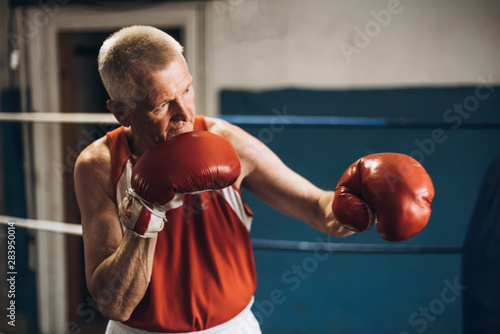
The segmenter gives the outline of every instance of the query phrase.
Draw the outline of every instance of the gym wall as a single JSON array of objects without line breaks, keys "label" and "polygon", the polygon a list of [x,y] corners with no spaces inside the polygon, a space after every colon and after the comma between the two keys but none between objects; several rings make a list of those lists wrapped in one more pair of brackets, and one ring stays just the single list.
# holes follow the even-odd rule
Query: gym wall
[{"label": "gym wall", "polygon": [[[358,1],[214,1],[208,18],[207,65],[210,70],[209,85],[213,91],[213,108],[223,114],[262,115],[273,117],[268,126],[245,128],[270,146],[289,166],[322,188],[333,189],[342,172],[355,160],[370,153],[393,151],[411,155],[424,164],[433,180],[436,190],[430,222],[421,234],[400,244],[419,245],[461,246],[484,173],[499,151],[500,135],[498,127],[468,127],[467,123],[498,121],[500,114],[500,40],[495,36],[500,29],[498,2],[490,1]],[[322,258],[312,253],[256,250],[255,254],[259,280],[254,310],[262,322],[264,333],[418,333],[459,333],[461,329],[460,253],[432,254],[360,254],[328,253]],[[330,242],[388,244],[373,231],[343,239],[327,238],[304,224],[279,214],[261,203],[250,194],[243,193],[255,213],[252,234],[254,238]],[[329,129],[291,126],[283,116],[304,116],[370,117],[399,120],[402,127],[372,128],[353,127]],[[453,302],[446,303],[441,298],[450,286],[455,286]],[[428,122],[426,127],[403,127],[412,120]]]}]

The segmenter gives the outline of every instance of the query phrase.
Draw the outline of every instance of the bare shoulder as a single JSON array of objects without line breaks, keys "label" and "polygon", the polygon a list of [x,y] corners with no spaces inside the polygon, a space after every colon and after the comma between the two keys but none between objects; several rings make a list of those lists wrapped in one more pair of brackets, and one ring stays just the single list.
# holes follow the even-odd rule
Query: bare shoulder
[{"label": "bare shoulder", "polygon": [[85,158],[96,157],[104,154],[105,155],[109,156],[109,146],[108,141],[106,136],[102,136],[102,137],[96,140],[89,145],[80,153],[79,158]]},{"label": "bare shoulder", "polygon": [[74,174],[75,182],[75,189],[77,193],[77,197],[90,189],[97,190],[98,189],[107,194],[112,194],[111,158],[108,143],[106,137],[102,137],[91,144],[81,152],[76,162]]},{"label": "bare shoulder", "polygon": [[248,157],[253,154],[256,150],[260,149],[263,144],[254,137],[239,127],[232,124],[224,120],[218,118],[210,117],[206,117],[207,126],[209,131],[214,133],[225,138],[234,146],[241,158],[242,157]]},{"label": "bare shoulder", "polygon": [[207,126],[209,131],[221,136],[229,141],[235,149],[239,156],[242,168],[241,176],[239,182],[239,183],[256,169],[261,160],[259,157],[269,152],[269,149],[261,142],[241,128],[221,119],[212,117],[206,117]]},{"label": "bare shoulder", "polygon": [[235,139],[242,135],[240,128],[222,119],[213,117],[205,117],[207,125],[209,131],[225,138],[231,141],[231,139]]},{"label": "bare shoulder", "polygon": [[95,141],[84,149],[80,154],[77,159],[75,167],[75,174],[90,172],[100,174],[106,170],[111,172],[111,157],[108,143],[106,137],[102,137]]}]

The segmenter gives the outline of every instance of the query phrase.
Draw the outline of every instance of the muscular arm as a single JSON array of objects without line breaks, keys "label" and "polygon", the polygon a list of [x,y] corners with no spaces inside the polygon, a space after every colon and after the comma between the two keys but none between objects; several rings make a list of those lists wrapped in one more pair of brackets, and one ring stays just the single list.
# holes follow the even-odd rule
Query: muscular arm
[{"label": "muscular arm", "polygon": [[109,149],[102,138],[83,151],[77,161],[75,168],[75,189],[82,219],[86,278],[88,288],[98,305],[103,315],[111,320],[126,321],[144,295],[151,277],[153,257],[157,238],[143,239],[128,230],[123,234],[118,215],[118,209],[113,199],[113,194],[109,156]]},{"label": "muscular arm", "polygon": [[306,222],[311,226],[325,233],[341,237],[354,233],[342,227],[334,217],[332,210],[333,192],[321,190],[286,166],[267,146],[243,130],[220,119],[207,118],[207,123],[209,130],[224,137],[230,141],[240,156],[242,172],[236,184],[246,188],[266,203],[283,213]]}]

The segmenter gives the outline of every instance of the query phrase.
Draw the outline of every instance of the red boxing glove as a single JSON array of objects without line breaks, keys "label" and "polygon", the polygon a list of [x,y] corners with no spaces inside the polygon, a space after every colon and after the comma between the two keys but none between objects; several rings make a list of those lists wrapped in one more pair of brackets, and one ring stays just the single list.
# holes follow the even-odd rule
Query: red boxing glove
[{"label": "red boxing glove", "polygon": [[[431,179],[420,163],[407,155],[395,153],[381,153],[367,156],[360,159],[354,163],[346,170],[338,183],[334,194],[333,207],[334,214],[339,223],[349,229],[359,232],[368,231],[376,221],[378,234],[387,241],[400,241],[408,239],[420,232],[426,225],[429,219],[431,211],[430,207],[434,194],[434,189]],[[376,215],[375,220],[372,209]]]},{"label": "red boxing glove", "polygon": [[156,145],[144,153],[134,166],[131,183],[131,188],[127,190],[127,195],[120,206],[120,219],[126,227],[141,236],[150,237],[163,229],[164,215],[166,210],[177,208],[182,205],[181,195],[187,193],[196,193],[205,191],[222,189],[229,186],[235,182],[239,176],[241,168],[238,156],[231,144],[225,139],[207,131],[183,133]]}]

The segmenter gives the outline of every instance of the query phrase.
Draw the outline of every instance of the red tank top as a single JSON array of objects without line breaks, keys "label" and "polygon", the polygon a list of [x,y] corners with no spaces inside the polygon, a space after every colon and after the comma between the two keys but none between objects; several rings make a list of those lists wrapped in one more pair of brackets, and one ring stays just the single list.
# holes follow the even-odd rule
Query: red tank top
[{"label": "red tank top", "polygon": [[[240,313],[249,303],[255,291],[256,285],[256,275],[253,255],[249,233],[251,223],[252,213],[243,202],[238,188],[233,186],[222,190],[206,192],[198,195],[183,195],[184,206],[166,212],[167,222],[163,230],[159,233],[154,257],[151,281],[145,295],[125,324],[131,327],[154,332],[186,332],[204,330],[225,323]],[[118,204],[129,186],[132,166],[131,154],[127,141],[124,127],[106,133],[111,154],[115,195]],[[194,127],[196,131],[208,130],[203,116],[196,116]]]}]

